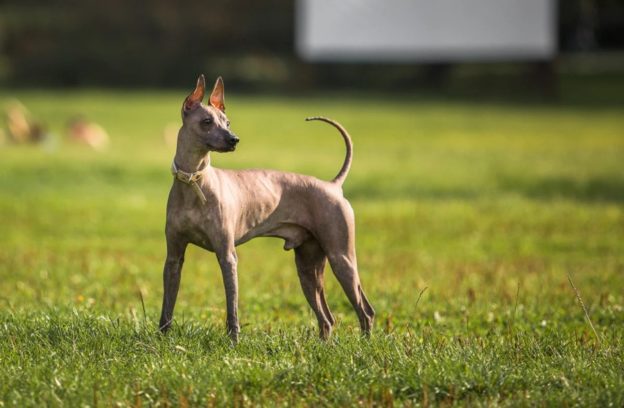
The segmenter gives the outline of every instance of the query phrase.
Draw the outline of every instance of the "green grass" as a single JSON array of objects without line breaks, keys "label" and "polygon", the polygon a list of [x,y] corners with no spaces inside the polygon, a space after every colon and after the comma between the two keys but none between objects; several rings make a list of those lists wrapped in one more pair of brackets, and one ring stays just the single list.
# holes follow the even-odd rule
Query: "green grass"
[{"label": "green grass", "polygon": [[[280,240],[258,239],[239,248],[241,343],[233,348],[225,335],[225,302],[220,273],[214,255],[191,247],[187,253],[174,328],[164,337],[157,333],[164,254],[164,218],[173,150],[161,136],[166,123],[177,123],[184,92],[22,91],[13,93],[47,124],[56,138],[42,146],[0,146],[0,406],[302,405],[538,405],[623,406],[624,398],[624,117],[620,106],[473,103],[370,95],[299,98],[228,96],[228,110],[234,131],[242,138],[236,154],[213,155],[213,165],[232,168],[269,167],[331,178],[343,163],[344,147],[339,135],[328,125],[303,122],[305,116],[321,114],[337,119],[353,134],[356,159],[344,189],[356,212],[358,257],[363,285],[378,314],[373,337],[361,339],[355,315],[328,268],[326,276],[328,301],[339,321],[331,341],[318,341],[316,323],[300,289],[291,252],[283,252]],[[102,124],[111,135],[111,147],[103,154],[65,141],[62,124],[75,113],[83,113]],[[569,273],[582,294],[601,341],[595,339],[567,279]]]}]

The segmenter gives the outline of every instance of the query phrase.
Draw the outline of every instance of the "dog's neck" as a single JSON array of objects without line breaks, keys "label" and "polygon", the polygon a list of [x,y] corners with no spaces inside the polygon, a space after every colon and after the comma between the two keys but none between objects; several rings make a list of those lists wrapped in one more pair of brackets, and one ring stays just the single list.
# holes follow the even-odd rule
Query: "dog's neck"
[{"label": "dog's neck", "polygon": [[186,131],[183,126],[179,132],[177,142],[176,152],[174,158],[177,168],[185,172],[193,173],[210,167],[210,152],[199,151],[195,148],[191,147],[186,138],[191,135],[186,135]]}]

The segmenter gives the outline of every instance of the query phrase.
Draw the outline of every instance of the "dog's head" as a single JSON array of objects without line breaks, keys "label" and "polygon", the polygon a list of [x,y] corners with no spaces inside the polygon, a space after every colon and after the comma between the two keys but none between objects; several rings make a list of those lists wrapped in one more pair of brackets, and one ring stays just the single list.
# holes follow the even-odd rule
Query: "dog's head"
[{"label": "dog's head", "polygon": [[240,139],[229,130],[230,123],[225,114],[224,95],[224,87],[222,78],[220,76],[216,81],[214,87],[209,99],[209,105],[204,105],[202,102],[205,92],[205,80],[204,75],[200,75],[195,89],[185,100],[182,107],[182,114],[183,126],[187,131],[188,143],[193,143],[198,150],[225,152],[234,151]]}]

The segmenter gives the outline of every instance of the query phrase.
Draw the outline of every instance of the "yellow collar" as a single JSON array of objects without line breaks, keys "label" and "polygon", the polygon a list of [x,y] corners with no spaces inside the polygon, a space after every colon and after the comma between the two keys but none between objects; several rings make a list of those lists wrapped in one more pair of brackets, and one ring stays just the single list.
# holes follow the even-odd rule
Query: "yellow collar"
[{"label": "yellow collar", "polygon": [[184,183],[192,186],[198,197],[203,205],[207,202],[206,198],[198,183],[202,176],[202,170],[191,173],[185,172],[178,169],[176,165],[174,159],[171,166],[171,172],[174,177]]}]

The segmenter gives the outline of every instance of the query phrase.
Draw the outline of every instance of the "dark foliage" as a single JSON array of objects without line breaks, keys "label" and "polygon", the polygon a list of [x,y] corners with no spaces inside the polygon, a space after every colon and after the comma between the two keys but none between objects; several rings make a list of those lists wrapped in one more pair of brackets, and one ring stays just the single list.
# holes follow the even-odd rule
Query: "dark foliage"
[{"label": "dark foliage", "polygon": [[[143,86],[176,86],[188,84],[188,78],[202,72],[211,77],[227,72],[229,85],[250,90],[265,85],[272,88],[291,89],[328,84],[345,84],[355,86],[392,87],[416,82],[434,85],[448,73],[447,65],[416,67],[408,65],[350,64],[304,64],[294,54],[295,0],[227,0],[207,1],[189,0],[182,3],[163,0],[136,1],[56,0],[5,0],[0,5],[0,77],[5,83],[25,86],[82,86],[86,85]],[[617,0],[559,1],[559,40],[561,50],[613,49],[624,47],[624,36],[621,29],[624,19],[624,4]]]}]

